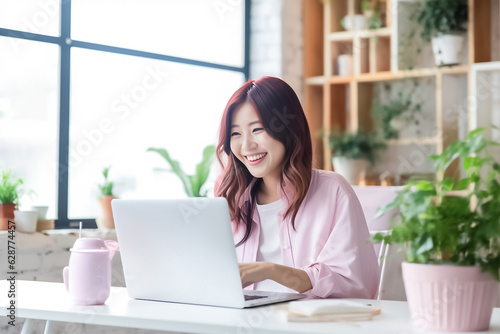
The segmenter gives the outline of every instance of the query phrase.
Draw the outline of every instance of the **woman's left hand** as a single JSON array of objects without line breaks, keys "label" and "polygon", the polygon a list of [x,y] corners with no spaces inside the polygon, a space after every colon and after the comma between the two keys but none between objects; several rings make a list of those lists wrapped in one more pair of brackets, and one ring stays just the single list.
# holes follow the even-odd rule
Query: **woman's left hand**
[{"label": "woman's left hand", "polygon": [[257,283],[270,278],[272,275],[273,267],[273,263],[267,262],[256,262],[254,263],[240,263],[239,266],[241,280],[243,288],[244,288],[252,284]]}]

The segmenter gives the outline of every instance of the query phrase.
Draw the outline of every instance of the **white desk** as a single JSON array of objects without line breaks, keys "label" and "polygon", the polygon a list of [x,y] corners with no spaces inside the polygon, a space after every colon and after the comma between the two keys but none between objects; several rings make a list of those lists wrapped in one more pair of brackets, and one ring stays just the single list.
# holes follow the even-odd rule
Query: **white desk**
[{"label": "white desk", "polygon": [[[73,306],[62,283],[56,283],[25,281],[17,281],[16,318],[47,320],[46,333],[50,333],[51,321],[56,321],[111,326],[196,333],[235,333],[248,334],[271,333],[347,333],[391,333],[398,334],[421,333],[418,329],[412,329],[408,309],[407,302],[363,300],[382,309],[382,314],[375,317],[373,321],[359,322],[357,326],[340,323],[290,323],[283,319],[280,313],[272,306],[261,307],[245,310],[181,304],[135,300],[128,297],[125,288],[112,288],[111,294],[105,305],[97,306]],[[0,282],[0,316],[6,316],[9,300],[7,296],[8,287],[6,279]],[[500,333],[500,308],[494,309],[490,332]],[[31,320],[26,320],[23,333],[28,333]],[[5,322],[9,318],[1,317]]]}]

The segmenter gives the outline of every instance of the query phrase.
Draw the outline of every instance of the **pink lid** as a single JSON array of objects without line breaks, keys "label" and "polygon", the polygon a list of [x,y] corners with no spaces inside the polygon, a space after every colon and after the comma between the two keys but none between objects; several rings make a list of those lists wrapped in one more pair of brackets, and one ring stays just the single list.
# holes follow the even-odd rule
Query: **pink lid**
[{"label": "pink lid", "polygon": [[70,249],[70,251],[84,252],[87,251],[109,251],[104,241],[100,239],[96,238],[80,238],[75,241],[73,248]]}]

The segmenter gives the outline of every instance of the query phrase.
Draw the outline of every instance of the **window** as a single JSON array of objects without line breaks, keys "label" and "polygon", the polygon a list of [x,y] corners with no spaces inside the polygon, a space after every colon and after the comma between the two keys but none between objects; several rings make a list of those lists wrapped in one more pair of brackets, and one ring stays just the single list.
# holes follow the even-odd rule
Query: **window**
[{"label": "window", "polygon": [[120,198],[168,198],[185,196],[182,185],[175,175],[161,170],[169,167],[160,156],[146,150],[150,147],[166,148],[174,159],[179,160],[186,171],[192,174],[205,146],[216,142],[219,121],[228,98],[248,77],[248,46],[249,2],[192,0],[186,1],[147,0],[63,1],[52,0],[23,2],[0,0],[0,96],[0,167],[13,169],[15,175],[24,179],[27,192],[21,199],[21,206],[49,205],[48,218],[56,218],[56,228],[72,227],[83,221],[85,227],[95,227],[94,219],[100,215],[98,184],[103,183],[102,168],[111,166],[109,175]]}]

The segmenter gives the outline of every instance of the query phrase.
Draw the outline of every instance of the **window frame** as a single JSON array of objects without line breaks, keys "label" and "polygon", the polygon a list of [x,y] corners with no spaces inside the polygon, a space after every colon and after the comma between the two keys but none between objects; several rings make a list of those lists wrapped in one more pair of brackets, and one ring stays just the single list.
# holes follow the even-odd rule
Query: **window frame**
[{"label": "window frame", "polygon": [[68,218],[69,166],[69,140],[70,106],[70,82],[71,48],[76,47],[93,50],[140,57],[211,68],[237,72],[244,75],[245,80],[249,80],[250,30],[250,14],[251,0],[243,0],[244,6],[244,67],[237,67],[213,63],[143,51],[75,40],[71,40],[71,0],[61,1],[60,26],[60,36],[56,37],[10,29],[0,28],[0,36],[8,37],[54,44],[60,46],[60,64],[59,69],[60,73],[59,90],[60,88],[59,119],[58,167],[57,200],[57,218],[55,224],[55,229],[78,228],[81,221],[84,228],[97,228],[95,218],[73,219]]}]

